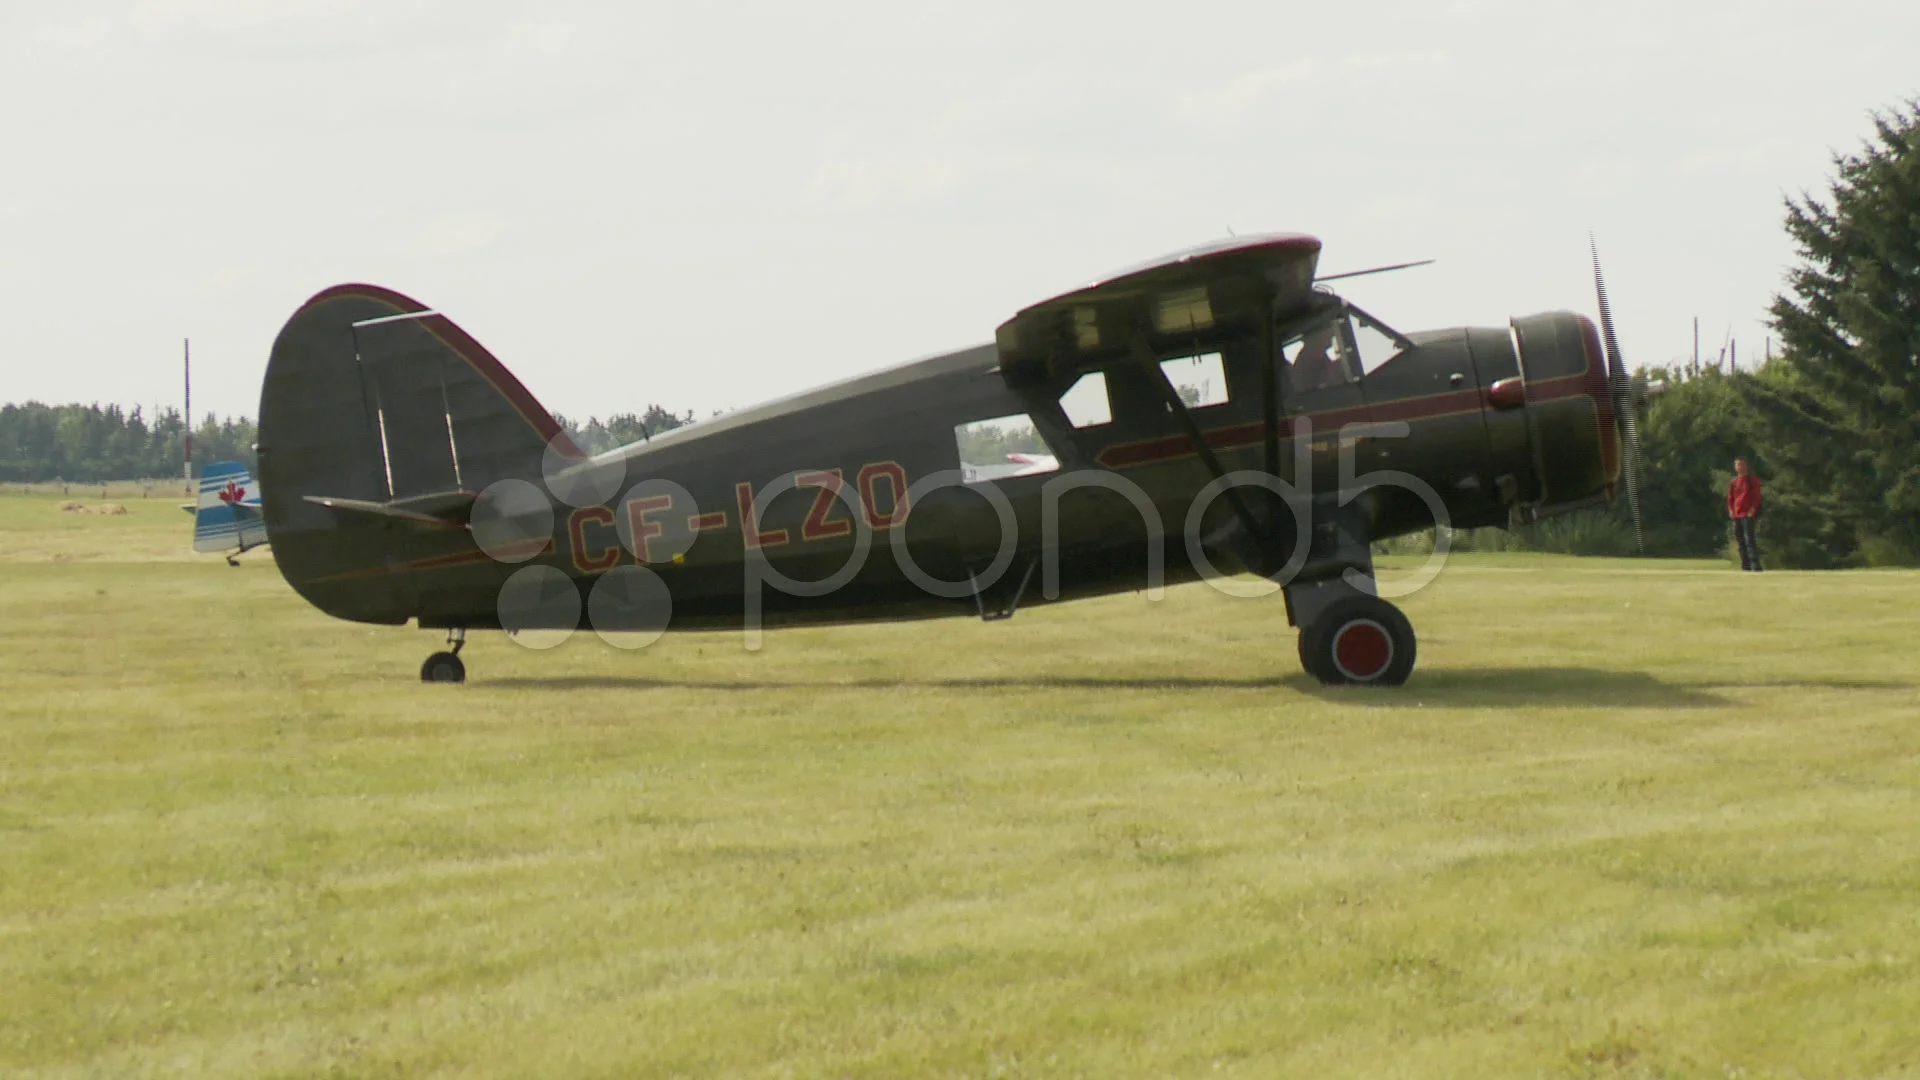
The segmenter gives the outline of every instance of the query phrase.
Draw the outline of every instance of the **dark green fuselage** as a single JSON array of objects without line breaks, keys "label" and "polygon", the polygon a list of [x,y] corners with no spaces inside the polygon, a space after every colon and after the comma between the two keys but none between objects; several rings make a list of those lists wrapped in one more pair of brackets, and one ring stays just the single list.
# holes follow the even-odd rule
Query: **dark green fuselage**
[{"label": "dark green fuselage", "polygon": [[[1269,323],[1233,319],[1234,301],[1214,291],[1207,328],[1137,326],[1121,346],[1100,350],[1087,315],[1074,347],[1022,348],[1022,329],[1074,318],[1076,293],[1011,320],[996,344],[952,352],[689,426],[587,461],[510,373],[449,321],[388,290],[346,285],[318,295],[294,315],[276,342],[261,401],[260,485],[275,559],[290,583],[316,606],[343,619],[434,627],[496,628],[502,584],[524,565],[552,565],[588,596],[596,579],[621,565],[646,565],[671,591],[671,629],[740,627],[756,590],[764,625],[955,615],[1140,588],[1152,581],[1158,548],[1169,584],[1201,575],[1197,552],[1220,568],[1272,573],[1291,559],[1298,574],[1337,574],[1340,560],[1264,490],[1215,499],[1189,523],[1196,498],[1221,471],[1264,470],[1300,490],[1308,523],[1358,514],[1368,540],[1433,526],[1431,502],[1399,480],[1369,485],[1367,474],[1401,473],[1428,487],[1454,527],[1489,525],[1611,496],[1620,461],[1604,358],[1591,323],[1567,312],[1521,319],[1509,327],[1439,330],[1397,338],[1397,353],[1368,370],[1349,354],[1336,378],[1303,384],[1289,369],[1284,342],[1365,315],[1311,285],[1311,263],[1293,240],[1270,264],[1292,268],[1259,298]],[[488,555],[470,527],[477,495],[513,479],[556,493],[549,545],[519,562]],[[1017,414],[1029,417],[1051,453],[1011,463],[994,476],[963,473],[956,427]],[[1225,400],[1204,407],[1172,408],[1156,362],[1217,353]],[[1058,407],[1063,391],[1092,371],[1104,379],[1108,418],[1074,428]],[[793,595],[760,579],[819,581],[844,571],[864,538],[867,551],[849,578],[823,595]],[[650,481],[654,500],[638,511],[628,493]],[[778,482],[788,489],[754,507],[753,498]],[[1162,524],[1159,544],[1142,502]],[[1368,495],[1342,500],[1341,485]],[[663,481],[678,487],[659,504]]]}]

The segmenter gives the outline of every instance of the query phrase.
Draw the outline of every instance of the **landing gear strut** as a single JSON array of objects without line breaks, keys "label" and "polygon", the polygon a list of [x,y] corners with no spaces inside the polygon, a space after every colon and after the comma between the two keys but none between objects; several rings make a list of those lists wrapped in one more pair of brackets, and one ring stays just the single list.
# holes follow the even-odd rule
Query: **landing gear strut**
[{"label": "landing gear strut", "polygon": [[1309,568],[1319,570],[1311,581],[1290,583],[1285,590],[1290,620],[1299,627],[1298,650],[1303,669],[1324,685],[1399,686],[1407,680],[1416,662],[1417,640],[1411,624],[1398,608],[1378,596],[1370,552],[1360,519],[1344,520],[1334,511],[1316,534],[1316,551],[1324,557],[1309,560]]},{"label": "landing gear strut", "polygon": [[450,649],[430,655],[421,667],[420,677],[423,682],[434,683],[463,683],[466,676],[464,664],[457,656],[465,644],[466,632],[465,627],[449,628],[447,641]]}]

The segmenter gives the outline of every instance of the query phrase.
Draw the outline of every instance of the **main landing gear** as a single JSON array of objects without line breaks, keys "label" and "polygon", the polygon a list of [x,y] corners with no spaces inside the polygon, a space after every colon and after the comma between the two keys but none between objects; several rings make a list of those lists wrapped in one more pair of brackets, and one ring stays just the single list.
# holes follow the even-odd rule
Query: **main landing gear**
[{"label": "main landing gear", "polygon": [[464,627],[448,629],[448,640],[449,650],[433,653],[422,665],[420,675],[421,681],[429,683],[463,683],[466,676],[465,667],[458,655],[465,643],[466,632]]},{"label": "main landing gear", "polygon": [[1298,650],[1303,669],[1324,685],[1398,686],[1406,682],[1416,661],[1417,640],[1411,624],[1397,606],[1338,579],[1301,586],[1288,586],[1288,600],[1299,631]]}]

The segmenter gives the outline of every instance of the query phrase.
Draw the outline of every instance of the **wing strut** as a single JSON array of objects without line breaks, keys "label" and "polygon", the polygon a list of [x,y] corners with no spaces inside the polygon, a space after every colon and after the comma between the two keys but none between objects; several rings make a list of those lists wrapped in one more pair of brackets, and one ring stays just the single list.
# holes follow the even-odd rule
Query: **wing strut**
[{"label": "wing strut", "polygon": [[1262,407],[1262,418],[1264,430],[1264,467],[1270,477],[1280,477],[1280,453],[1279,444],[1281,411],[1279,371],[1280,361],[1276,348],[1274,320],[1272,312],[1272,299],[1270,295],[1265,299],[1269,315],[1261,321],[1260,340]]},{"label": "wing strut", "polygon": [[[1221,480],[1226,474],[1203,432],[1161,366],[1145,337],[1137,332],[1131,340],[1131,355],[1150,381],[1157,387],[1165,403],[1184,429],[1205,467],[1215,480]],[[1225,494],[1235,515],[1250,538],[1264,549],[1266,538],[1239,486],[1226,487]]]}]

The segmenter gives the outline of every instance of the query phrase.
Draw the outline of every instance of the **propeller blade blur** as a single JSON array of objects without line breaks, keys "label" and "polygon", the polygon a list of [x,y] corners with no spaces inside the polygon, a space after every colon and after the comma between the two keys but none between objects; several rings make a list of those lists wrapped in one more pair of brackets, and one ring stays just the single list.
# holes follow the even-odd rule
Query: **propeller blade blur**
[{"label": "propeller blade blur", "polygon": [[1602,332],[1614,402],[1622,437],[1623,472],[1627,490],[1630,515],[1634,530],[1637,551],[1644,554],[1645,550],[1640,498],[1640,450],[1636,409],[1631,379],[1622,360],[1594,236],[1590,233],[1589,239]]}]

